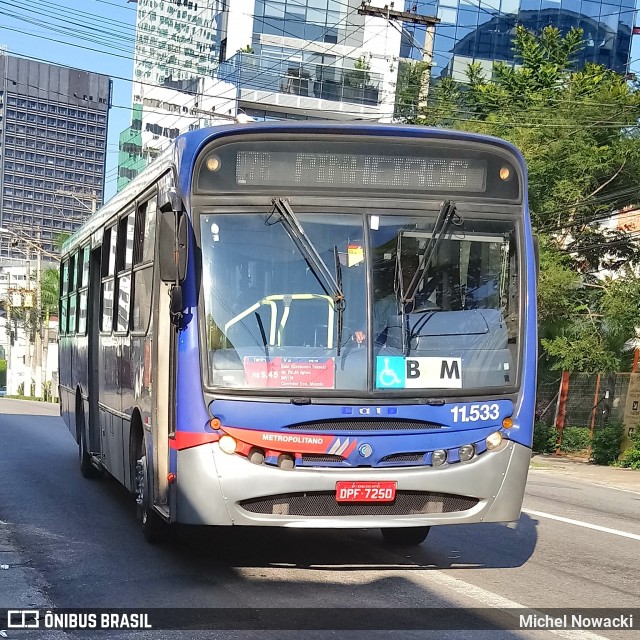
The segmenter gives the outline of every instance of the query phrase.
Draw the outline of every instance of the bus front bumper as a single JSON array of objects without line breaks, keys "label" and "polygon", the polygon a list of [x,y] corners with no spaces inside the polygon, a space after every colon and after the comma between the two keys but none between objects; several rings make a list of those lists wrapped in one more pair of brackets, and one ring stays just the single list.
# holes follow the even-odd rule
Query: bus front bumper
[{"label": "bus front bumper", "polygon": [[[352,468],[348,469],[298,468],[286,471],[269,465],[255,465],[242,456],[224,454],[215,443],[178,451],[177,486],[177,521],[185,524],[206,525],[278,526],[306,528],[367,528],[423,526],[485,522],[508,522],[518,520],[531,456],[531,449],[506,440],[499,450],[490,451],[467,463],[447,464],[441,467]],[[404,513],[390,510],[384,503],[367,503],[364,508],[352,507],[346,515],[336,513],[335,490],[337,481],[395,481],[398,494],[436,494],[432,504],[418,513],[411,507]],[[308,494],[314,494],[313,506],[304,507]],[[452,500],[444,513],[442,496]],[[292,495],[296,496],[296,507],[292,508],[288,501]],[[455,504],[464,507],[456,511]]]}]

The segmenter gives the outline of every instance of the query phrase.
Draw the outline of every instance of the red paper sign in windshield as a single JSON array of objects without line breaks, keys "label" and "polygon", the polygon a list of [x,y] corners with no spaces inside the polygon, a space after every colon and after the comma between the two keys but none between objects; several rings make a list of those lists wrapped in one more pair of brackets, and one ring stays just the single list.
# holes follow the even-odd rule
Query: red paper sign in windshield
[{"label": "red paper sign in windshield", "polygon": [[334,358],[280,357],[269,358],[263,357],[244,357],[244,370],[247,385],[254,387],[319,389],[326,388],[335,388],[335,365]]}]

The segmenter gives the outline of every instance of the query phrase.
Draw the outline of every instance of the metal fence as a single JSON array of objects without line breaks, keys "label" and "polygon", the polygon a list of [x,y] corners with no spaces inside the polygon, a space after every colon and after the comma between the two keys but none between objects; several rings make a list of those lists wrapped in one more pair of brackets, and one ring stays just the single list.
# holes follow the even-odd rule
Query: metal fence
[{"label": "metal fence", "polygon": [[[607,375],[592,375],[570,374],[564,426],[590,427],[593,420],[595,430],[601,428],[611,421],[622,421],[625,413],[625,405],[630,377],[630,373],[618,373]],[[554,424],[558,402],[561,378],[559,372],[541,374],[538,382],[536,406],[536,420],[550,424]]]}]

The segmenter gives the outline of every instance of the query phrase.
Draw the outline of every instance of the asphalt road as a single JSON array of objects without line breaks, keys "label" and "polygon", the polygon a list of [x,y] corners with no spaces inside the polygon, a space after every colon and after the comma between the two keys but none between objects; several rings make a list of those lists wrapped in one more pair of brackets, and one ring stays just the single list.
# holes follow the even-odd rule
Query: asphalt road
[{"label": "asphalt road", "polygon": [[[113,480],[86,481],[78,473],[76,444],[57,415],[57,406],[0,399],[0,519],[32,580],[38,583],[44,602],[59,608],[182,607],[319,607],[329,620],[336,608],[454,608],[463,620],[467,608],[631,608],[640,606],[640,493],[598,486],[536,468],[530,472],[524,511],[517,525],[482,524],[433,528],[426,542],[417,549],[393,549],[383,545],[378,531],[320,531],[257,529],[216,531],[197,529],[184,530],[175,544],[152,546],[144,541],[136,524],[133,498]],[[540,638],[540,631],[472,631],[481,626],[482,612],[473,612],[468,631],[308,631],[138,632],[135,637],[157,640],[168,638],[367,638]],[[9,632],[7,638],[121,638],[133,636],[115,632],[28,635],[24,632]],[[634,632],[606,631],[588,632],[546,631],[543,636],[585,639],[633,637]],[[8,599],[0,581],[0,607],[28,606],[33,599],[21,592]]]}]

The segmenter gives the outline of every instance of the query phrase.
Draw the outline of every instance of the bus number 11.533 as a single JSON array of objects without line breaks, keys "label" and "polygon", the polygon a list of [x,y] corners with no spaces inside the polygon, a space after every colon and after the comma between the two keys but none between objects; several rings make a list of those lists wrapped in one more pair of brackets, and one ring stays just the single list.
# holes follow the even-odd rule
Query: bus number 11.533
[{"label": "bus number 11.533", "polygon": [[453,407],[451,410],[454,422],[474,422],[480,420],[496,420],[499,418],[500,408],[498,404],[482,404],[460,405]]}]

